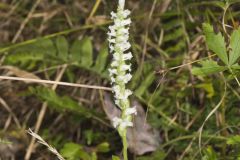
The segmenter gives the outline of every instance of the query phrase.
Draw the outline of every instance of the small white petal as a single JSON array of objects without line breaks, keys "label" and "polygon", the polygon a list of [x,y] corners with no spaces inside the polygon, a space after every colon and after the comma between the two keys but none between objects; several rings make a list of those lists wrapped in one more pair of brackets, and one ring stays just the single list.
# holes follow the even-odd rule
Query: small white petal
[{"label": "small white petal", "polygon": [[131,24],[131,19],[129,18],[124,20],[121,22],[121,25],[124,26]]},{"label": "small white petal", "polygon": [[109,35],[109,38],[114,37],[116,36],[116,32],[113,32],[111,31],[106,33]]},{"label": "small white petal", "polygon": [[132,76],[129,72],[128,74],[127,74],[123,76],[117,76],[118,81],[122,81],[126,84],[127,83],[131,80]]},{"label": "small white petal", "polygon": [[109,45],[110,51],[111,52],[115,51],[114,50],[114,46],[113,45]]},{"label": "small white petal", "polygon": [[120,101],[118,99],[113,102],[118,106],[120,106]]},{"label": "small white petal", "polygon": [[120,123],[119,127],[122,129],[129,127],[132,127],[133,125],[133,123],[129,121],[125,120],[124,120]]},{"label": "small white petal", "polygon": [[116,39],[114,39],[108,38],[109,43],[116,43]]},{"label": "small white petal", "polygon": [[115,69],[108,69],[108,70],[110,74],[111,77],[112,75],[117,74],[117,70]]},{"label": "small white petal", "polygon": [[116,45],[116,47],[120,48],[120,50],[124,52],[124,51],[128,50],[131,46],[129,42],[123,42],[119,44],[118,42]]},{"label": "small white petal", "polygon": [[119,65],[118,61],[114,61],[111,63],[111,67],[117,67]]},{"label": "small white petal", "polygon": [[126,10],[123,11],[122,14],[124,18],[126,18],[130,15],[131,11],[126,9]]},{"label": "small white petal", "polygon": [[121,65],[120,68],[121,71],[131,71],[131,65],[128,65],[124,64],[126,65]]},{"label": "small white petal", "polygon": [[117,14],[114,12],[109,13],[111,14],[111,19],[113,19],[117,18]]},{"label": "small white petal", "polygon": [[118,37],[118,42],[126,42],[128,40],[129,36],[130,35],[125,34],[127,35],[122,35]]},{"label": "small white petal", "polygon": [[114,24],[113,26],[109,26],[110,33],[111,32],[115,32],[116,28]]},{"label": "small white petal", "polygon": [[111,82],[113,83],[117,82],[116,81],[114,77],[111,77]]},{"label": "small white petal", "polygon": [[123,58],[124,60],[128,60],[132,58],[133,57],[131,52],[127,52],[129,53],[123,54]]},{"label": "small white petal", "polygon": [[113,57],[115,61],[119,61],[121,57],[120,58],[120,54],[116,53],[112,55],[114,56]]},{"label": "small white petal", "polygon": [[114,128],[116,128],[121,124],[123,120],[121,118],[115,117],[112,119],[112,121]]},{"label": "small white petal", "polygon": [[132,91],[127,89],[126,89],[124,93],[118,95],[120,96],[115,98],[117,98],[123,100],[127,100],[130,95],[132,95]]},{"label": "small white petal", "polygon": [[117,31],[121,34],[129,34],[129,27],[127,28],[121,28]]},{"label": "small white petal", "polygon": [[133,114],[137,115],[137,112],[136,107],[130,107],[132,108],[127,108],[125,111],[126,116],[127,115],[131,115]]}]

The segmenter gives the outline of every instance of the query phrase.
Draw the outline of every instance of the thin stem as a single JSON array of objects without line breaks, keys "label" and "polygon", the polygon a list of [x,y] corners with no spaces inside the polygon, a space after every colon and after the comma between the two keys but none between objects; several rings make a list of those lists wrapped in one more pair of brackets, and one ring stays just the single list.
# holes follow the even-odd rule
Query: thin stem
[{"label": "thin stem", "polygon": [[235,79],[239,86],[240,88],[240,83],[238,79],[235,75],[233,75]]},{"label": "thin stem", "polygon": [[125,128],[122,132],[122,136],[123,148],[123,156],[124,160],[128,160],[128,156],[127,149],[128,149],[127,136],[126,135],[127,131]]},{"label": "thin stem", "polygon": [[236,76],[233,72],[231,68],[229,66],[229,70],[233,76],[237,83],[240,88],[240,83],[237,77]]}]

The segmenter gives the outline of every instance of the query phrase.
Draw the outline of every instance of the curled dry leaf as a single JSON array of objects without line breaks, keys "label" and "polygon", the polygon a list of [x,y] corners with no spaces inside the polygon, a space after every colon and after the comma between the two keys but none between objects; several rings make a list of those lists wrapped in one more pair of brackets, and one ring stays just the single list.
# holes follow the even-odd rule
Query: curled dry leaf
[{"label": "curled dry leaf", "polygon": [[[155,129],[152,128],[146,121],[146,115],[142,105],[136,100],[132,101],[132,105],[136,107],[137,111],[137,114],[138,115],[134,116],[134,127],[130,128],[128,128],[127,136],[129,148],[134,154],[138,155],[142,155],[146,153],[155,151],[158,147],[160,144],[161,138],[160,140],[159,132]],[[116,106],[113,102],[109,94],[105,93],[104,96],[104,110],[108,118],[111,120],[115,117],[121,115],[121,112]]]}]

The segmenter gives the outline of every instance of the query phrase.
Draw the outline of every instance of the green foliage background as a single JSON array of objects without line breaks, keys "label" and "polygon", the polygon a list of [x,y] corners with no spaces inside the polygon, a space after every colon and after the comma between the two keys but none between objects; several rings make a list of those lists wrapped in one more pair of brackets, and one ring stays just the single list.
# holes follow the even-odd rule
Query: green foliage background
[{"label": "green foliage background", "polygon": [[[140,156],[130,154],[130,159],[145,160],[230,160],[240,159],[240,112],[239,108],[240,88],[238,80],[240,68],[239,64],[240,49],[239,10],[240,4],[238,0],[232,1],[168,0],[126,0],[127,6],[132,12],[131,41],[134,58],[133,65],[133,78],[129,86],[134,92],[132,99],[137,99],[143,106],[147,113],[147,121],[154,129],[158,130],[162,142],[155,152]],[[101,1],[94,14],[90,16],[98,1],[89,1],[58,0],[41,2],[35,12],[49,15],[52,10],[57,12],[53,17],[31,18],[16,43],[10,43],[22,22],[29,12],[29,7],[33,6],[34,1],[22,1],[0,2],[0,12],[4,13],[16,5],[17,9],[9,16],[2,15],[1,24],[8,19],[13,25],[6,28],[1,26],[0,35],[7,31],[9,37],[0,39],[1,66],[12,66],[36,75],[40,78],[54,80],[63,65],[67,66],[61,81],[93,85],[110,86],[108,74],[108,66],[112,56],[108,54],[107,34],[107,26],[112,22],[108,20],[110,12],[116,8],[116,2],[111,0]],[[11,134],[35,125],[42,102],[48,102],[48,110],[42,125],[40,133],[49,143],[56,147],[67,160],[93,160],[120,159],[113,155],[121,155],[121,142],[118,134],[112,127],[103,109],[103,99],[104,91],[81,88],[59,86],[55,91],[51,90],[51,86],[12,81],[7,84],[1,82],[2,87],[1,95],[9,104],[21,123],[21,127],[17,128],[13,123],[7,131],[2,129],[4,135],[10,135],[20,140],[19,135]],[[51,159],[52,155],[43,146],[32,157],[40,157],[43,152]],[[0,109],[2,117],[0,124],[3,129],[8,114],[5,110]],[[23,160],[23,149],[15,154]],[[23,118],[27,114],[20,111],[32,113],[29,118]],[[8,73],[4,68],[0,70],[3,76]],[[202,130],[200,145],[199,142],[199,131],[202,126]],[[42,24],[46,29],[40,31]],[[16,99],[11,98],[14,93]],[[23,108],[17,107],[17,103]],[[25,142],[26,148],[29,142]],[[7,88],[12,88],[10,92]]]}]

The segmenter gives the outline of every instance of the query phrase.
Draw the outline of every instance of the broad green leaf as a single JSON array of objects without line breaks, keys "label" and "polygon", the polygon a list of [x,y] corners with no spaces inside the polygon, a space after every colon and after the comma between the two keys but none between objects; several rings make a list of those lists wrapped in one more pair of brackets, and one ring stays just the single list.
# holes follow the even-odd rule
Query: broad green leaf
[{"label": "broad green leaf", "polygon": [[81,149],[82,151],[82,146],[78,145],[80,144],[70,143],[66,143],[62,149],[61,148],[60,153],[63,157],[68,159],[69,160],[77,160],[81,157],[79,156]]},{"label": "broad green leaf", "polygon": [[87,37],[81,40],[82,41],[77,40],[74,42],[71,48],[70,52],[72,57],[72,61],[76,62],[80,65],[84,67],[88,67],[92,65],[93,61],[93,51],[92,43],[89,37]]},{"label": "broad green leaf", "polygon": [[60,154],[65,158],[68,160],[92,160],[91,156],[85,151],[84,151],[82,146],[78,144],[74,143],[66,143],[62,149],[60,150]]},{"label": "broad green leaf", "polygon": [[228,68],[225,66],[219,66],[217,63],[217,62],[210,60],[206,60],[208,61],[204,61],[201,63],[202,67],[194,67],[192,70],[192,74],[196,75],[200,75],[202,76],[211,74],[220,72],[225,70]]},{"label": "broad green leaf", "polygon": [[64,60],[65,61],[67,61],[68,55],[68,47],[69,49],[68,43],[65,37],[61,36],[57,38],[56,41],[56,45],[58,52],[58,57]]},{"label": "broad green leaf", "polygon": [[47,55],[54,56],[56,56],[56,49],[54,44],[52,40],[50,39],[40,39],[35,43],[33,44],[35,45],[30,45],[32,44],[28,45],[34,47],[34,51],[33,52],[39,53],[43,53]]},{"label": "broad green leaf", "polygon": [[224,38],[221,33],[215,34],[213,28],[210,24],[205,23],[203,24],[203,28],[206,38],[206,42],[208,46],[208,48],[216,54],[217,54],[220,59],[226,64],[228,64],[228,57],[227,55],[225,42]]},{"label": "broad green leaf", "polygon": [[86,66],[91,66],[93,62],[93,49],[91,40],[88,36],[86,39],[85,37],[82,41],[81,39],[81,53],[82,51],[81,55],[82,55],[81,61],[81,65]]},{"label": "broad green leaf", "polygon": [[98,145],[97,146],[97,152],[100,152],[105,153],[110,151],[109,144],[108,142],[104,142]]},{"label": "broad green leaf", "polygon": [[227,144],[232,145],[240,144],[240,135],[236,135],[236,136],[229,137],[227,140]]},{"label": "broad green leaf", "polygon": [[240,65],[239,64],[235,64],[231,66],[231,69],[240,70]]},{"label": "broad green leaf", "polygon": [[234,64],[238,59],[240,56],[240,29],[236,30],[232,33],[230,41],[230,45],[229,46],[231,49],[229,56],[229,64],[230,66]]},{"label": "broad green leaf", "polygon": [[75,40],[70,49],[70,54],[71,58],[70,59],[74,62],[80,62],[81,60],[81,56],[82,58],[81,53],[81,49],[82,51],[81,46],[82,44],[80,40]]},{"label": "broad green leaf", "polygon": [[101,72],[105,69],[106,65],[107,58],[108,54],[108,45],[105,43],[102,47],[97,57],[96,62],[94,68],[95,68],[97,72]]}]

